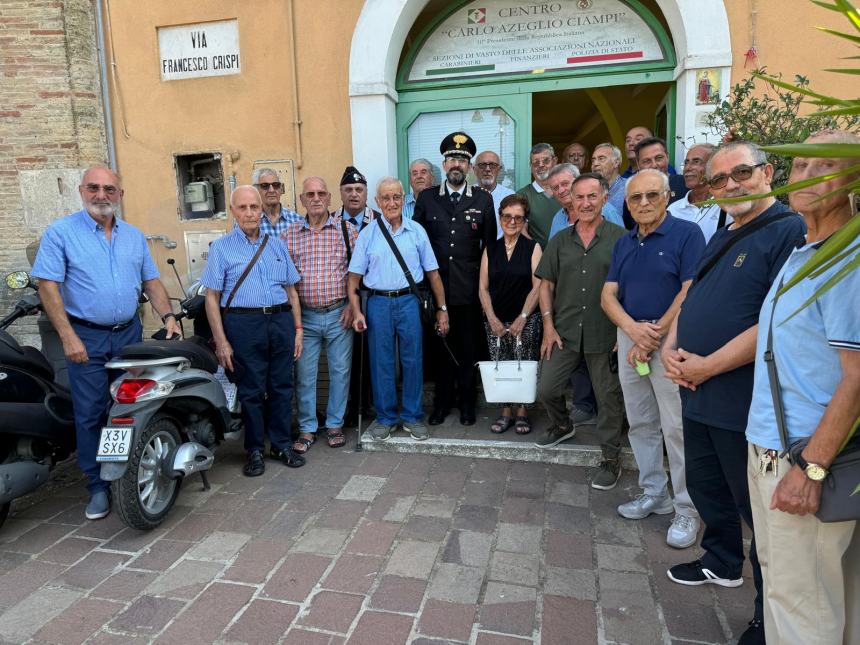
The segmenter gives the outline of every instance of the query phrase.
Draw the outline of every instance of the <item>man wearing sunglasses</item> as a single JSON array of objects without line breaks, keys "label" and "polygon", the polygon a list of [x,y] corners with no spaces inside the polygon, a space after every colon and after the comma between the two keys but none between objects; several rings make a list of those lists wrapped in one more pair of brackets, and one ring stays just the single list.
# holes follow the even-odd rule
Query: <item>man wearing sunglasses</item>
[{"label": "man wearing sunglasses", "polygon": [[44,309],[61,340],[66,359],[74,411],[79,466],[89,480],[87,487],[91,497],[84,514],[90,520],[101,519],[110,513],[109,482],[101,479],[96,454],[100,436],[108,412],[110,374],[104,364],[118,355],[125,345],[142,341],[142,327],[137,308],[141,291],[145,291],[153,307],[164,323],[169,337],[181,332],[173,314],[168,297],[141,231],[115,216],[124,193],[118,175],[109,168],[94,165],[84,173],[79,189],[84,208],[51,224],[45,232],[33,268],[33,276],[39,279],[39,293]]},{"label": "man wearing sunglasses", "polygon": [[263,215],[260,222],[260,229],[262,234],[268,234],[272,237],[282,237],[289,225],[303,219],[299,214],[283,206],[280,200],[284,193],[284,186],[276,171],[270,168],[261,168],[255,170],[252,175],[252,180],[254,185],[260,193],[263,206]]},{"label": "man wearing sunglasses", "polygon": [[[667,543],[674,548],[686,548],[695,544],[700,522],[685,483],[685,462],[679,386],[667,379],[658,355],[661,345],[693,279],[698,261],[705,247],[704,236],[695,224],[675,218],[667,213],[669,182],[666,174],[653,168],[640,170],[625,185],[626,200],[636,222],[635,228],[619,239],[613,250],[612,260],[602,293],[601,306],[617,327],[618,371],[630,428],[629,439],[639,470],[639,485],[644,491],[634,499],[618,506],[617,513],[628,519],[642,519],[651,514],[675,514],[667,533]],[[663,444],[666,448],[674,498],[668,492],[668,480],[663,464]]]},{"label": "man wearing sunglasses", "polygon": [[[662,358],[668,377],[681,386],[687,488],[706,528],[700,543],[705,552],[698,560],[673,566],[666,574],[676,583],[693,586],[711,584],[727,587],[741,586],[744,552],[741,518],[753,528],[747,476],[747,445],[745,432],[753,388],[753,368],[759,312],[769,288],[792,249],[804,243],[805,226],[801,217],[771,197],[759,197],[770,190],[774,170],[763,151],[751,142],[733,142],[718,148],[707,163],[705,174],[713,197],[742,199],[722,206],[734,220],[730,226],[717,230],[705,250],[682,307],[663,346]],[[764,643],[762,580],[753,537],[749,552],[756,592],[754,615],[739,644]]]}]

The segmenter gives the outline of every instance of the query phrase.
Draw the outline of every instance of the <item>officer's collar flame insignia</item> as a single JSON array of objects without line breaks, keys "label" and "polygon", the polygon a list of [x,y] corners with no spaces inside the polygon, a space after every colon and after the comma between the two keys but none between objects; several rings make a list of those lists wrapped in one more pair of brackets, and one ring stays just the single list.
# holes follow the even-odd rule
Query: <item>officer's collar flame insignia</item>
[{"label": "officer's collar flame insignia", "polygon": [[467,140],[466,136],[461,134],[457,134],[452,138],[456,145],[455,146],[456,149],[460,149],[461,145],[465,144]]}]

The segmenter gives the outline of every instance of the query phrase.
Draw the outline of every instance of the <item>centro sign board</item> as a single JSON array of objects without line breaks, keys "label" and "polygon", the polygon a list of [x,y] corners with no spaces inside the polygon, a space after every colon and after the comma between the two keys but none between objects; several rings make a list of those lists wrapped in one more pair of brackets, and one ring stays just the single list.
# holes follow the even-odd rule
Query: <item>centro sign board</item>
[{"label": "centro sign board", "polygon": [[421,46],[411,66],[406,80],[410,82],[453,79],[504,74],[530,73],[614,64],[662,61],[667,59],[658,38],[644,19],[623,0],[560,0],[556,2],[514,2],[510,0],[476,0],[455,11],[434,28]]},{"label": "centro sign board", "polygon": [[237,74],[241,73],[239,49],[238,21],[233,19],[221,21],[164,27],[157,28],[159,46],[161,79],[165,81],[214,76]]}]

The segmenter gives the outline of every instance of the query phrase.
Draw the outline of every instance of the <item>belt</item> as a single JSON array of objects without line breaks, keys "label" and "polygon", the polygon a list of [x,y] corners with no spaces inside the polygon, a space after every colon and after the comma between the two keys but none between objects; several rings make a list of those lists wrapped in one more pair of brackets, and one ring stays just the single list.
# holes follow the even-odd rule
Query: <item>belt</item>
[{"label": "belt", "polygon": [[385,290],[369,289],[370,295],[375,295],[389,297],[394,298],[403,296],[408,294],[412,292],[411,287],[393,291]]},{"label": "belt", "polygon": [[635,321],[641,323],[648,323],[655,324],[659,321],[655,319],[639,319]]},{"label": "belt", "polygon": [[232,307],[223,309],[223,313],[242,314],[265,314],[267,315],[291,311],[291,305],[288,303],[278,304],[278,305],[259,307]]},{"label": "belt", "polygon": [[318,307],[303,306],[303,310],[307,310],[317,314],[327,313],[335,310],[339,308],[345,304],[347,298],[342,298],[337,300],[333,301],[326,305]]},{"label": "belt", "polygon": [[114,325],[101,325],[67,314],[68,319],[73,323],[83,326],[90,329],[115,332],[121,331],[132,325],[136,321],[136,316],[125,322]]}]

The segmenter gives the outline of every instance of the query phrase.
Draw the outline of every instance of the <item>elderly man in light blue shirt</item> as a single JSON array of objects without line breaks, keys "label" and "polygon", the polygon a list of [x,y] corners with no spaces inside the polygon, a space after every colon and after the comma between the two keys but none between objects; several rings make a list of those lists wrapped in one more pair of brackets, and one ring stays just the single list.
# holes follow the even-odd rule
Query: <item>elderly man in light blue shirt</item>
[{"label": "elderly man in light blue shirt", "polygon": [[[416,440],[428,439],[429,433],[423,421],[422,396],[423,385],[422,342],[423,332],[418,301],[391,245],[395,245],[415,282],[420,284],[426,275],[437,306],[436,321],[437,332],[442,336],[448,333],[448,316],[437,262],[424,227],[401,215],[403,189],[398,179],[384,176],[377,185],[376,200],[384,216],[362,230],[356,242],[349,268],[348,294],[354,315],[353,327],[357,332],[369,331],[370,368],[377,419],[370,429],[374,440],[383,441],[389,438],[402,419],[404,429]],[[403,381],[401,406],[398,406],[395,378],[395,341],[398,341]],[[358,288],[361,278],[369,292],[366,316],[361,310]]]},{"label": "elderly man in light blue shirt", "polygon": [[270,168],[257,168],[252,175],[252,182],[259,192],[262,200],[263,211],[260,222],[260,229],[263,234],[268,234],[273,237],[278,237],[282,236],[290,224],[303,219],[298,213],[283,206],[280,200],[285,192],[283,183],[275,170]]},{"label": "elderly man in light blue shirt", "polygon": [[66,357],[74,409],[79,466],[89,479],[87,487],[91,497],[85,511],[87,519],[100,519],[110,513],[109,484],[100,478],[100,468],[96,456],[101,430],[106,420],[110,399],[109,392],[110,374],[104,365],[120,353],[124,346],[142,340],[142,327],[137,312],[141,290],[146,292],[154,309],[166,324],[169,337],[179,332],[168,298],[150,254],[144,234],[128,223],[115,218],[123,193],[118,175],[107,167],[93,166],[84,173],[79,190],[85,208],[56,221],[45,231],[33,269],[33,275],[40,279],[40,295],[44,309],[61,340]]},{"label": "elderly man in light blue shirt", "polygon": [[[795,158],[788,183],[829,175],[833,178],[790,194],[790,206],[803,215],[807,228],[807,244],[792,251],[763,302],[758,323],[753,394],[746,431],[748,446],[747,472],[755,534],[764,584],[764,632],[769,643],[860,643],[860,525],[857,521],[821,522],[815,515],[835,470],[833,461],[841,450],[850,455],[860,454],[860,435],[842,447],[860,414],[860,271],[850,266],[857,254],[841,258],[816,276],[803,279],[776,298],[777,291],[792,279],[832,236],[843,233],[852,220],[856,221],[852,194],[844,188],[859,175],[843,173],[860,159]],[[830,130],[809,137],[807,144],[859,144],[860,135]],[[799,440],[809,441],[791,462],[785,456],[785,448]],[[858,483],[857,468],[844,467],[851,489]],[[780,435],[780,418],[786,435],[785,442]],[[843,278],[834,284],[830,281],[841,273]],[[849,503],[847,491],[839,502]],[[774,403],[780,401],[783,413]]]}]

